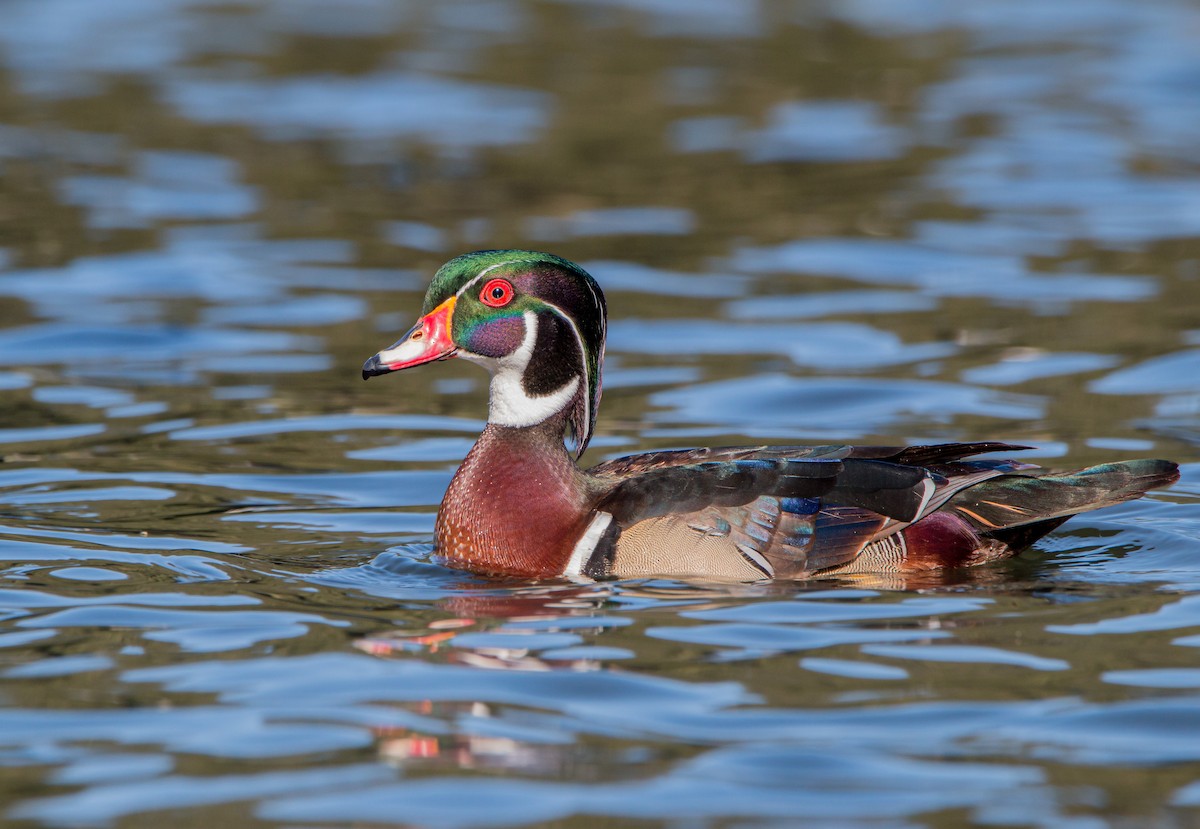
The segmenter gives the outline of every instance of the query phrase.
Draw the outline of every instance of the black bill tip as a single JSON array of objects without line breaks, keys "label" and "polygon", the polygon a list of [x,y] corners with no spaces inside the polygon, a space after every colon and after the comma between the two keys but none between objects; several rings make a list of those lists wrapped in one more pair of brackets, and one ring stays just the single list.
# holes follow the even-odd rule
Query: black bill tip
[{"label": "black bill tip", "polygon": [[363,380],[367,380],[372,377],[388,373],[391,371],[380,362],[378,353],[370,358],[363,364],[362,371],[362,376]]}]

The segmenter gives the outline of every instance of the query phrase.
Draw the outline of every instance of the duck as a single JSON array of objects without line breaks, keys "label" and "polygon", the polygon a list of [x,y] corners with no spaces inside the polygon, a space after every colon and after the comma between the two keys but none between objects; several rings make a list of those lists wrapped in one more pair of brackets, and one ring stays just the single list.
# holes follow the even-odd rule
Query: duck
[{"label": "duck", "polygon": [[903,446],[756,446],[662,450],[609,459],[585,469],[577,463],[593,437],[601,395],[607,319],[606,299],[596,280],[579,265],[550,253],[513,249],[476,251],[455,257],[435,272],[424,298],[420,318],[401,339],[367,359],[361,371],[364,379],[456,358],[477,364],[491,373],[487,424],[446,488],[435,522],[434,555],[445,565],[488,577],[585,582],[634,578],[730,581],[798,580],[864,574],[911,574],[982,565],[1018,554],[1075,514],[1128,501],[1179,479],[1176,463],[1155,459],[1116,461],[1062,473],[994,455],[1031,448],[995,441]]}]

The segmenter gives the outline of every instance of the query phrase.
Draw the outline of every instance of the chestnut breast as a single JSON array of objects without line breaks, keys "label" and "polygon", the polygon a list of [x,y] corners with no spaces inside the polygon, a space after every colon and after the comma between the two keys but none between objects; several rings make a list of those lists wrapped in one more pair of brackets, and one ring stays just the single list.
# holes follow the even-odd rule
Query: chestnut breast
[{"label": "chestnut breast", "polygon": [[447,491],[438,514],[435,536],[437,552],[451,566],[487,574],[523,577],[549,577],[561,574],[592,514],[580,473],[565,452],[547,453],[544,436],[536,435],[539,427],[516,429],[489,424],[458,470]]}]

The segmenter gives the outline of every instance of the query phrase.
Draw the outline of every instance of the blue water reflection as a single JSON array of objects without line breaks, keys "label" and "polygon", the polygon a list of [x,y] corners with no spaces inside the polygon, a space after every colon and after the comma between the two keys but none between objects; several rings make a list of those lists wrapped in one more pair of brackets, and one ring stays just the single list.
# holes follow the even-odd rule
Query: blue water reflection
[{"label": "blue water reflection", "polygon": [[253,213],[259,204],[254,189],[238,184],[236,165],[229,159],[196,153],[156,153],[145,153],[138,160],[134,176],[127,178],[109,175],[86,175],[67,177],[60,182],[63,202],[88,208],[90,226],[98,228],[144,227],[163,220],[197,220],[240,219]]},{"label": "blue water reflection", "polygon": [[215,78],[178,78],[165,91],[166,98],[186,118],[201,123],[251,124],[272,139],[285,140],[318,133],[358,140],[392,137],[414,137],[449,148],[500,145],[532,141],[548,122],[549,100],[536,92],[487,84],[475,84],[412,73],[382,73],[355,78],[315,77],[271,81]]},{"label": "blue water reflection", "polygon": [[[345,0],[7,0],[0,29],[0,775],[0,819],[32,826],[257,826],[606,824],[845,827],[1190,825],[1200,806],[1200,380],[1200,145],[1198,11],[1185,1],[869,0],[807,5],[740,0]],[[410,327],[432,270],[461,248],[545,246],[584,264],[606,289],[611,315],[603,404],[589,460],[660,447],[742,442],[1012,440],[1039,462],[1065,467],[1144,455],[1179,459],[1184,477],[1172,490],[1070,521],[1017,559],[969,571],[772,584],[502,582],[444,568],[431,553],[436,504],[484,421],[487,379],[459,360],[363,385],[361,361]]]},{"label": "blue water reflection", "polygon": [[[887,431],[910,421],[945,422],[956,416],[975,415],[998,422],[1036,418],[1044,411],[1040,399],[1027,395],[1000,395],[972,386],[926,381],[897,381],[869,378],[798,378],[764,373],[742,380],[728,380],[659,392],[650,396],[650,403],[665,410],[651,414],[654,421],[674,423],[701,423],[740,434],[807,435],[862,435]],[[757,402],[752,409],[743,404],[749,398]]]},{"label": "blue water reflection", "polygon": [[972,296],[993,298],[1002,304],[1026,304],[1041,306],[1049,301],[1065,312],[1067,302],[1084,300],[1122,302],[1148,298],[1156,292],[1155,282],[1149,277],[1090,274],[1045,274],[1029,272],[1020,258],[1008,255],[962,253],[914,243],[851,239],[802,240],[771,248],[747,248],[735,253],[734,267],[751,272],[784,272],[835,275],[866,283],[911,285],[935,296]]}]

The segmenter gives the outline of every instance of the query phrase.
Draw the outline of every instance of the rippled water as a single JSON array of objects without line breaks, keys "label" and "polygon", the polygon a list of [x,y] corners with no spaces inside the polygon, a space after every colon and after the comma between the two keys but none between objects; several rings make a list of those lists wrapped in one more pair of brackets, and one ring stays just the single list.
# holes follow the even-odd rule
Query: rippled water
[{"label": "rippled water", "polygon": [[[648,0],[352,0],[6,0],[0,9],[0,818],[11,826],[669,825],[674,826],[1197,826],[1200,821],[1200,15],[1191,2]],[[583,262],[608,290],[612,315],[606,393],[591,459],[650,448],[749,441],[923,441],[992,438],[1036,445],[1035,459],[1065,467],[1111,458],[1162,456],[1182,462],[1185,477],[1172,491],[1074,520],[1011,563],[923,580],[720,586],[645,580],[588,586],[485,582],[429,560],[435,505],[484,418],[486,383],[470,366],[447,364],[362,385],[357,367],[411,324],[432,269],[458,251],[487,246],[539,246]]]}]

